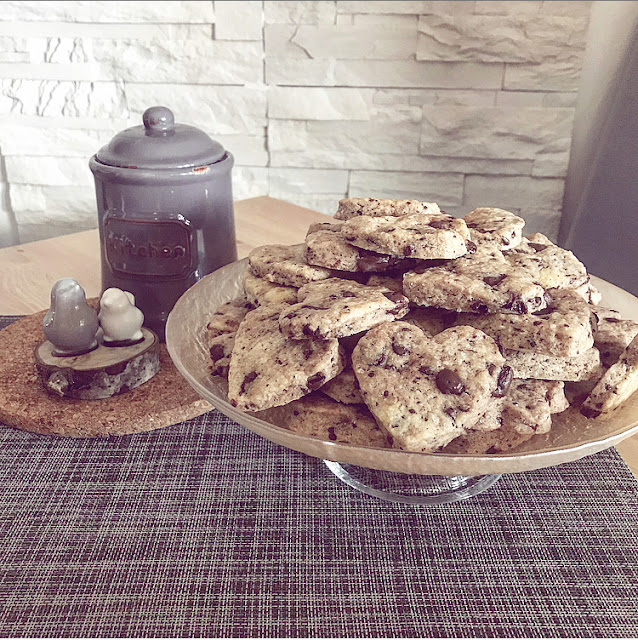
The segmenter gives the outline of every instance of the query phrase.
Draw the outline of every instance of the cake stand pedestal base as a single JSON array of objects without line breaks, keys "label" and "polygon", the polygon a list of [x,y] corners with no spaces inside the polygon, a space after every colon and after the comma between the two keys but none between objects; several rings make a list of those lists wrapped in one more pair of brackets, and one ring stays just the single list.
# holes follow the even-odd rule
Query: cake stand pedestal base
[{"label": "cake stand pedestal base", "polygon": [[459,476],[429,476],[383,471],[342,463],[324,460],[325,465],[342,481],[359,491],[387,501],[400,503],[432,505],[460,501],[474,496],[488,489],[499,480],[502,474],[493,474],[473,477]]}]

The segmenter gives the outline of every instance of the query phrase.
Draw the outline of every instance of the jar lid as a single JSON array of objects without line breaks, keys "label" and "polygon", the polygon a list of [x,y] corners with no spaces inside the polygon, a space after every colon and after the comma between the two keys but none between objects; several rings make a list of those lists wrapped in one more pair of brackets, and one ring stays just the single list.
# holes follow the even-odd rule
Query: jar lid
[{"label": "jar lid", "polygon": [[147,109],[143,115],[143,125],[128,128],[115,135],[109,143],[100,149],[96,155],[98,161],[104,164],[117,167],[148,169],[169,169],[194,167],[212,164],[224,158],[226,152],[221,144],[213,140],[205,133],[196,127],[175,123],[172,111],[166,107],[156,106]]}]

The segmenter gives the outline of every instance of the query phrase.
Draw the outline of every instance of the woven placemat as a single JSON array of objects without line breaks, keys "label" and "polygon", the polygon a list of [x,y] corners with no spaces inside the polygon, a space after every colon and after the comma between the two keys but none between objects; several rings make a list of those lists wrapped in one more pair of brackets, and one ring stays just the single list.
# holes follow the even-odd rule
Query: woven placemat
[{"label": "woven placemat", "polygon": [[148,433],[105,439],[54,438],[0,427],[0,636],[9,637],[632,637],[638,635],[638,484],[614,449],[566,465],[504,477],[488,491],[467,501],[431,507],[387,503],[357,492],[336,479],[321,461],[270,443],[213,411],[192,420]]}]

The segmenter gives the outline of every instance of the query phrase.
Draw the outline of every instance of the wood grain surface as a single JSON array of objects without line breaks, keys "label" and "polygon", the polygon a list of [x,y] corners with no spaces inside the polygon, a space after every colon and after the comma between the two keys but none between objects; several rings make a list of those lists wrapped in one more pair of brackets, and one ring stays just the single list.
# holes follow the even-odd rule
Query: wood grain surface
[{"label": "wood grain surface", "polygon": [[[30,314],[49,307],[50,288],[61,277],[73,277],[78,280],[85,290],[88,297],[98,296],[100,292],[100,257],[98,230],[94,229],[56,238],[0,249],[0,315],[14,315]],[[240,258],[245,257],[253,247],[265,244],[291,244],[302,242],[308,227],[313,222],[330,221],[329,216],[283,201],[264,196],[235,202],[235,213],[238,253]],[[616,447],[638,478],[638,435],[623,441]]]},{"label": "wood grain surface", "polygon": [[[100,296],[100,256],[99,237],[97,229],[0,249],[0,314],[15,315],[29,314],[50,307],[50,289],[59,278],[74,277],[85,290],[87,297]],[[329,221],[330,217],[320,213],[282,201],[264,196],[235,202],[235,215],[237,242],[239,258],[245,257],[253,247],[265,244],[293,244],[303,241],[309,225],[313,222]]]}]

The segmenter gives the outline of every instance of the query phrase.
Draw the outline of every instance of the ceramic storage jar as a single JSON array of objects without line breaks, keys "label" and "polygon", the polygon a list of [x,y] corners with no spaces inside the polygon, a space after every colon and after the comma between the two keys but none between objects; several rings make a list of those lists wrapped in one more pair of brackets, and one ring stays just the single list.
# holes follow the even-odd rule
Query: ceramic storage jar
[{"label": "ceramic storage jar", "polygon": [[231,172],[234,160],[232,155],[200,129],[174,122],[174,115],[168,108],[158,106],[147,109],[143,115],[143,124],[121,131],[90,160],[89,165],[95,179],[101,250],[102,290],[114,287],[133,293],[137,305],[145,315],[145,324],[164,339],[164,326],[169,313],[180,295],[206,274],[237,259],[234,223]]}]

